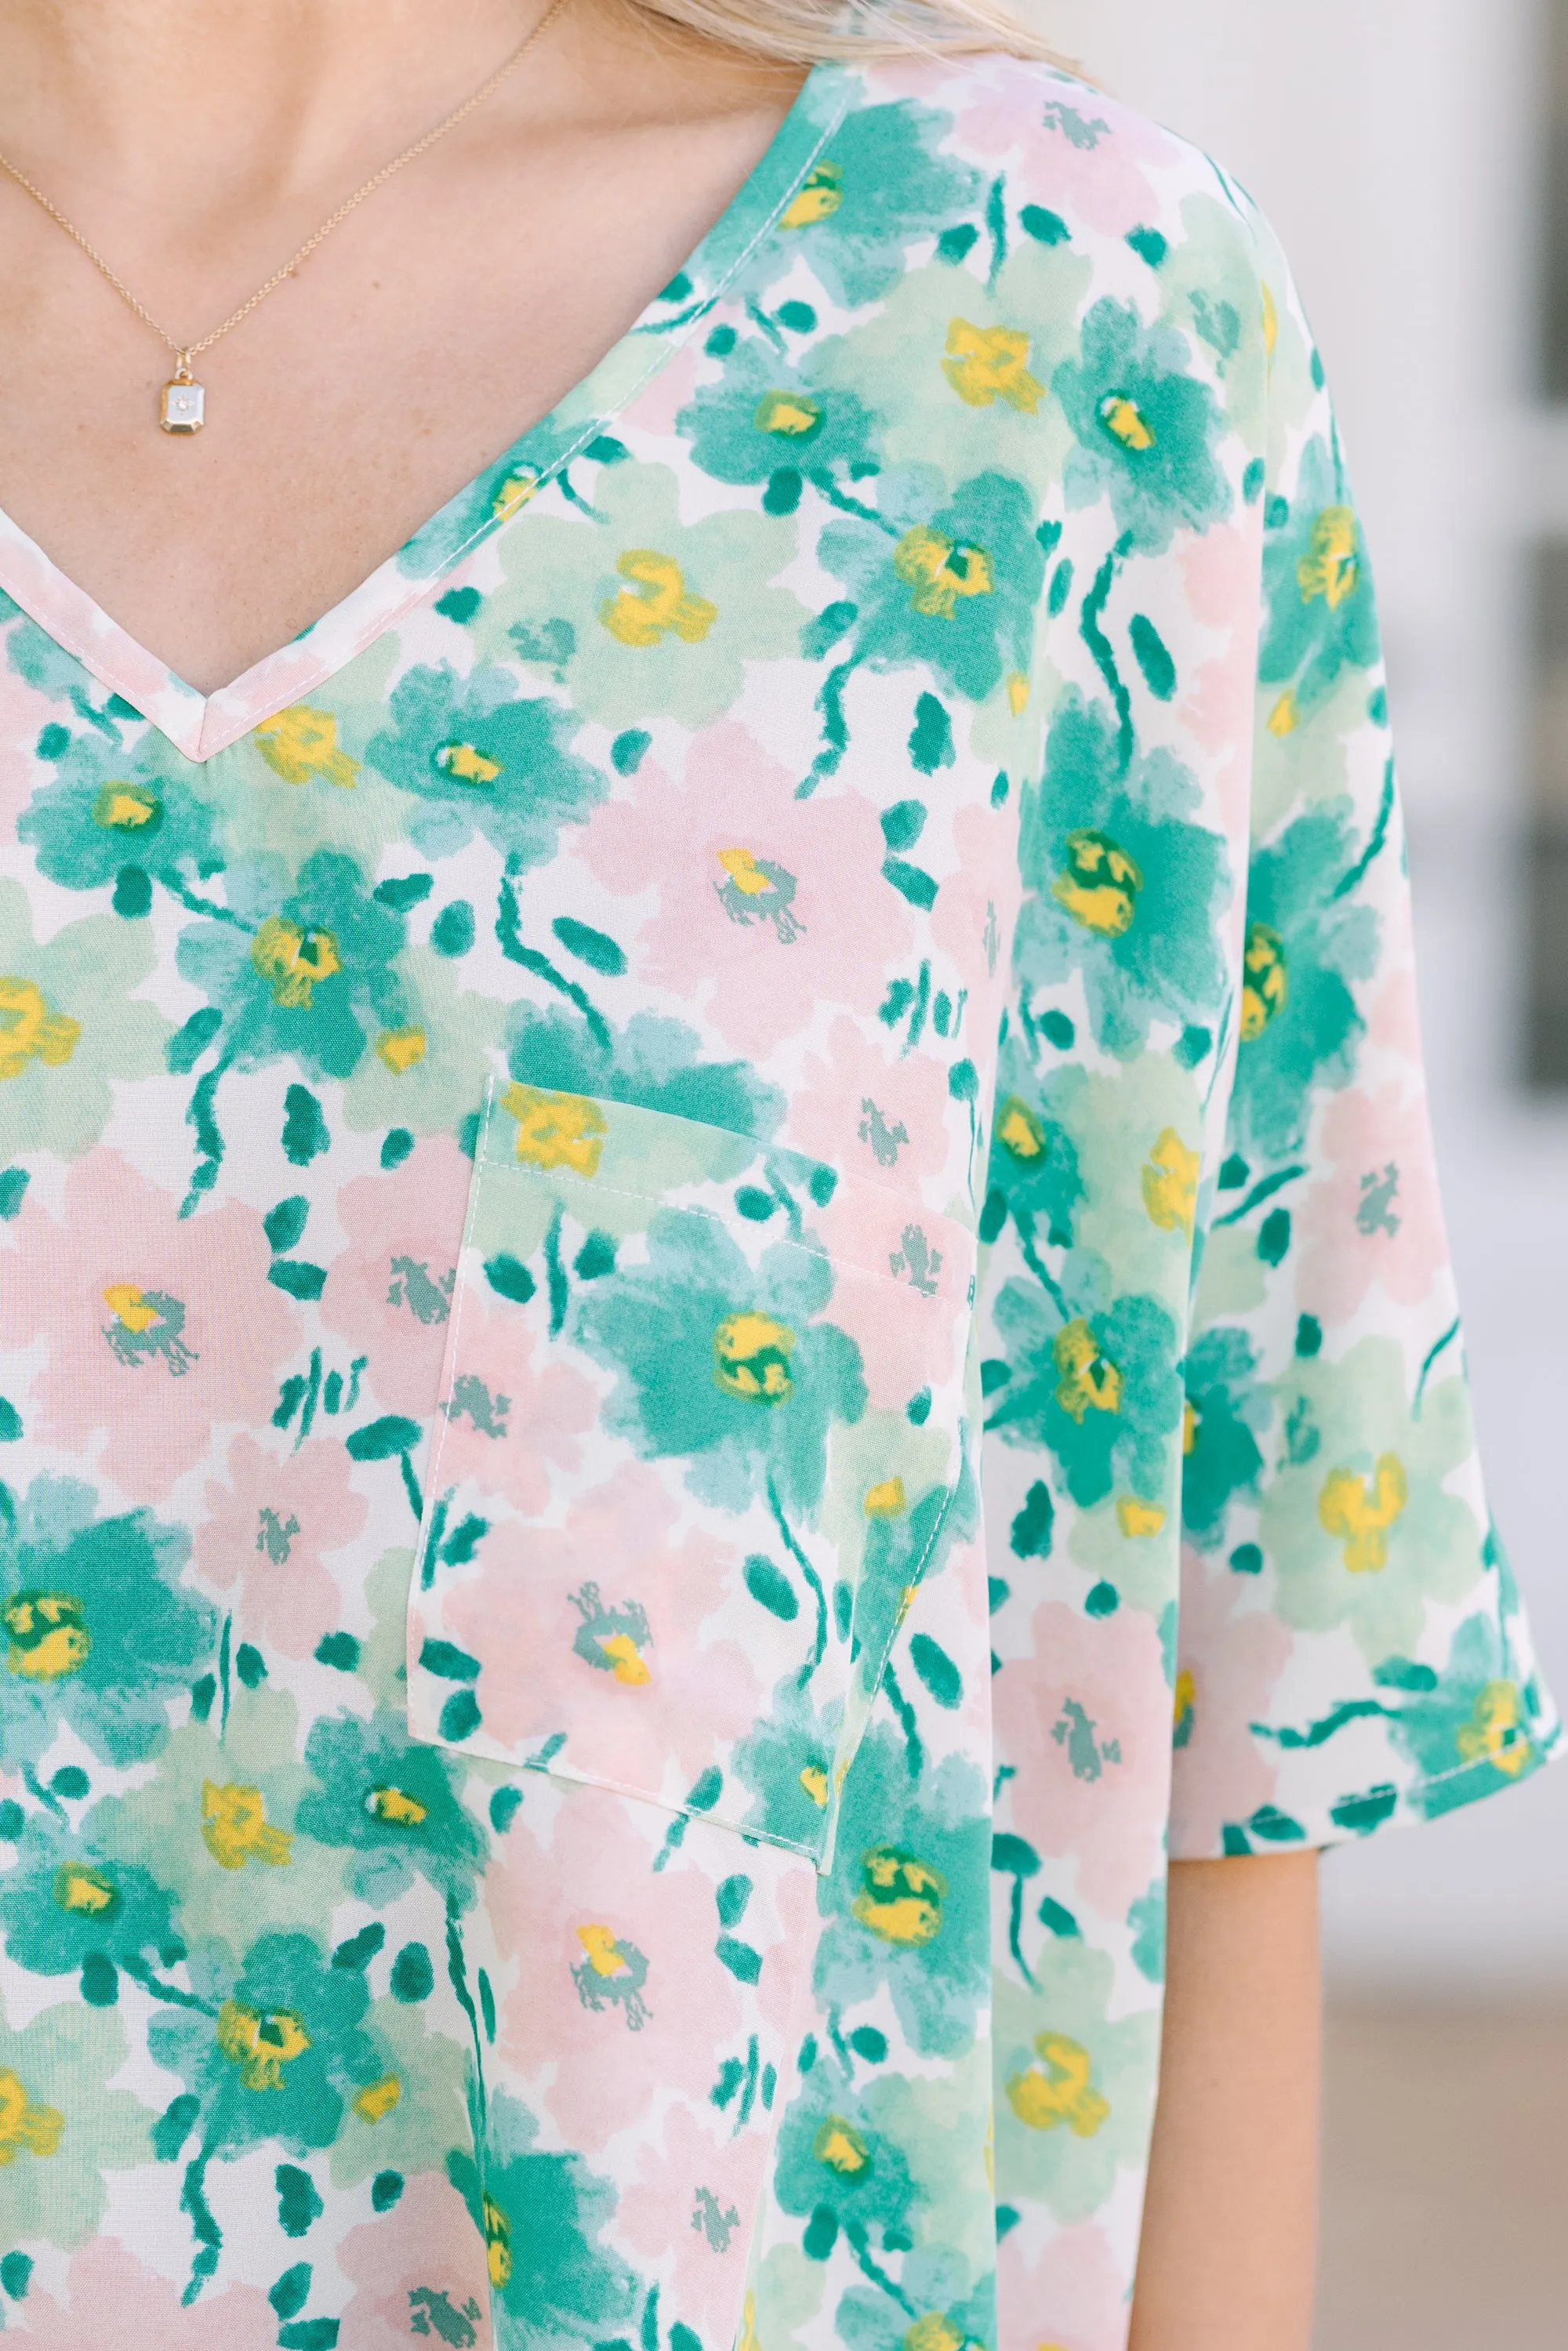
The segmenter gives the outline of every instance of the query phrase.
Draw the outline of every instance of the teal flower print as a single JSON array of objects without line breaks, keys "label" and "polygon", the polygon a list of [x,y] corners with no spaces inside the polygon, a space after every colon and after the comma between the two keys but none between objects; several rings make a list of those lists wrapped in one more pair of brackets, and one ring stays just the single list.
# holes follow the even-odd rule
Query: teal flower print
[{"label": "teal flower print", "polygon": [[1234,1494],[1254,1491],[1264,1463],[1259,1441],[1269,1426],[1272,1409],[1270,1394],[1259,1378],[1257,1353],[1247,1332],[1232,1326],[1207,1331],[1190,1349],[1185,1367],[1186,1410],[1184,1426],[1183,1519],[1187,1536],[1204,1549],[1222,1542],[1228,1507]]},{"label": "teal flower print", "polygon": [[158,1073],[169,1025],[152,1004],[133,999],[153,971],[156,956],[149,927],[99,914],[59,927],[44,942],[36,942],[26,891],[17,883],[0,877],[0,1162],[36,1153],[75,1160],[98,1141],[111,1115],[116,1084]]},{"label": "teal flower print", "polygon": [[973,2037],[978,2008],[988,1995],[990,1834],[985,1782],[967,1759],[953,1757],[913,1784],[904,1740],[892,1729],[879,1727],[867,1734],[845,1781],[832,1872],[819,1881],[819,1907],[828,1920],[818,1947],[814,1980],[818,2001],[833,2010],[852,2008],[887,1991],[903,2031],[921,2055],[956,2055]]},{"label": "teal flower print", "polygon": [[1249,1159],[1277,1160],[1301,1150],[1308,1131],[1314,1092],[1345,1086],[1354,1075],[1364,1026],[1352,987],[1371,977],[1378,961],[1379,925],[1375,911],[1354,896],[1355,856],[1347,805],[1304,812],[1274,841],[1254,853],[1249,877],[1239,1051],[1231,1115],[1239,1148]]},{"label": "teal flower print", "polygon": [[185,1530],[162,1525],[146,1509],[99,1519],[93,1489],[73,1480],[40,1478],[16,1507],[15,1520],[0,1529],[0,1639],[4,1639],[4,1698],[0,1705],[0,1756],[24,1768],[44,1755],[64,1722],[105,1762],[123,1768],[153,1753],[167,1729],[167,1700],[188,1684],[199,1661],[211,1654],[218,1625],[211,1604],[178,1582],[191,1545]]},{"label": "teal flower print", "polygon": [[875,471],[873,419],[852,392],[817,383],[810,367],[796,369],[768,343],[754,338],[738,343],[724,360],[722,379],[701,389],[677,419],[677,428],[688,436],[692,462],[717,479],[737,485],[768,484],[765,503],[771,510],[787,511],[799,500],[802,478],[861,477]]},{"label": "teal flower print", "polygon": [[1050,730],[1042,781],[1026,803],[1019,855],[1030,896],[1019,917],[1015,956],[1036,985],[1051,985],[1081,971],[1097,1041],[1107,1051],[1127,1061],[1145,1046],[1155,1021],[1196,1025],[1215,1020],[1225,986],[1217,921],[1230,893],[1224,842],[1193,820],[1199,792],[1186,770],[1164,750],[1136,758],[1124,770],[1111,712],[1070,690]]},{"label": "teal flower print", "polygon": [[1268,715],[1271,734],[1285,739],[1327,698],[1345,668],[1366,671],[1379,662],[1380,651],[1375,590],[1343,468],[1327,442],[1317,438],[1304,451],[1293,500],[1270,500],[1263,560],[1265,623],[1258,669],[1261,684],[1281,689]]},{"label": "teal flower print", "polygon": [[812,1511],[823,1489],[829,1434],[835,1422],[859,1420],[867,1396],[858,1350],[847,1334],[820,1318],[831,1298],[832,1275],[827,1259],[801,1248],[781,1244],[765,1250],[755,1272],[727,1233],[706,1216],[659,1209],[649,1219],[646,1260],[602,1278],[579,1298],[574,1335],[589,1353],[619,1376],[602,1414],[606,1426],[630,1437],[646,1458],[685,1457],[689,1487],[706,1500],[739,1510],[758,1491],[770,1490],[786,1507]]},{"label": "teal flower print", "polygon": [[1131,1293],[1097,1306],[1090,1295],[1077,1311],[1072,1297],[1015,1280],[1007,1283],[995,1302],[994,1320],[1007,1354],[986,1368],[994,1400],[985,1425],[1008,1443],[1046,1445],[1057,1458],[1072,1499],[1086,1510],[1103,1500],[1115,1489],[1149,1503],[1161,1503],[1167,1489],[1169,1446],[1182,1422],[1183,1393],[1176,1364],[1177,1329],[1167,1309],[1153,1298]]},{"label": "teal flower print", "polygon": [[1030,1063],[1023,1038],[1012,1029],[1002,1040],[981,1238],[994,1239],[1010,1215],[1029,1246],[1039,1237],[1055,1248],[1071,1244],[1075,1212],[1084,1195],[1071,1122],[1072,1099],[1082,1092],[1082,1074],[1064,1070],[1041,1088]]},{"label": "teal flower print", "polygon": [[18,1846],[16,1866],[0,1883],[0,1932],[10,1961],[40,1975],[80,1974],[82,1995],[94,2005],[110,2005],[118,1997],[118,1971],[143,1976],[153,1964],[172,1965],[185,1953],[173,1926],[172,1898],[143,1868],[104,1853],[89,1834],[77,1833],[49,1813],[30,1817]]},{"label": "teal flower print", "polygon": [[545,862],[555,853],[563,826],[582,823],[608,789],[601,772],[567,748],[574,725],[569,714],[550,700],[519,698],[515,679],[501,668],[479,668],[464,679],[444,664],[411,670],[393,688],[388,704],[392,726],[371,737],[366,762],[427,805],[411,822],[411,839],[429,856],[451,856],[477,831],[503,856],[514,876]]},{"label": "teal flower print", "polygon": [[888,2294],[855,2285],[841,2296],[836,2310],[837,2334],[850,2351],[980,2351],[997,2338],[996,2286],[993,2273],[976,2282],[965,2256],[951,2249],[922,2246],[906,2256],[899,2273],[896,2301]]},{"label": "teal flower print", "polygon": [[904,242],[939,233],[976,204],[981,186],[977,172],[938,152],[947,125],[943,115],[900,101],[853,109],[831,136],[822,154],[778,219],[775,262],[787,260],[797,246],[820,281],[843,308],[856,308],[886,296],[904,271]]},{"label": "teal flower print", "polygon": [[539,2148],[538,2121],[517,2100],[501,2089],[488,2102],[484,2170],[464,2151],[448,2155],[448,2171],[485,2240],[489,2277],[501,2324],[499,2341],[508,2346],[591,2341],[629,2334],[644,2291],[635,2275],[601,2239],[618,2201],[612,2185],[591,2172],[579,2154]]},{"label": "teal flower print", "polygon": [[398,1722],[383,1715],[368,1723],[350,1714],[319,1718],[308,1733],[305,1761],[318,1785],[302,1799],[296,1816],[296,1832],[328,1845],[352,1847],[358,1857],[350,1875],[354,1890],[375,1907],[383,1907],[403,1892],[418,1874],[457,1907],[466,1907],[487,1850],[486,1834],[460,1800],[450,1768],[439,1750],[410,1740]]},{"label": "teal flower print", "polygon": [[809,2235],[831,2245],[840,2227],[852,2238],[905,2234],[918,2199],[896,2132],[887,2126],[902,2085],[894,2077],[873,2080],[860,2090],[835,2060],[818,2049],[814,2039],[806,2045],[812,2060],[779,2129],[773,2185],[778,2203],[789,2215],[810,2218]]},{"label": "teal flower print", "polygon": [[676,473],[654,463],[606,466],[595,486],[593,508],[585,514],[533,516],[526,531],[497,543],[512,592],[506,609],[517,617],[494,640],[483,621],[475,627],[481,654],[534,664],[566,684],[578,717],[622,731],[643,730],[664,715],[694,730],[726,716],[740,698],[749,664],[787,658],[797,645],[805,610],[780,578],[797,554],[797,526],[787,517],[737,507],[693,517],[685,510]]},{"label": "teal flower print", "polygon": [[119,752],[97,732],[71,737],[50,773],[16,820],[17,838],[33,847],[41,873],[64,887],[83,891],[115,883],[115,910],[130,916],[149,911],[152,881],[165,882],[179,895],[222,870],[225,860],[215,831],[213,810],[192,789],[162,737],[150,728],[131,754]]},{"label": "teal flower print", "polygon": [[252,1945],[239,1967],[214,1944],[193,1952],[187,1965],[199,2008],[158,2012],[148,2023],[148,2044],[155,2062],[181,2078],[200,2106],[198,2164],[215,2154],[233,2155],[270,2140],[298,2151],[329,2147],[337,2136],[348,2104],[381,2078],[382,2052],[362,2025],[370,1997],[361,1970],[332,1967],[329,1953],[306,1933],[267,1933]]},{"label": "teal flower print", "polygon": [[1004,1971],[997,1978],[993,2028],[997,2081],[996,2169],[1012,2199],[1040,2201],[1063,2223],[1085,2220],[1103,2204],[1124,2166],[1138,2171],[1145,2163],[1155,2091],[1159,2026],[1158,2008],[1112,2014],[1116,1976],[1114,1959],[1076,1936],[1052,1938],[1037,1963],[1038,1987],[1029,1991]]},{"label": "teal flower print", "polygon": [[131,2053],[127,2034],[116,2011],[68,1999],[47,2006],[19,2032],[0,2016],[0,2203],[8,2247],[33,2241],[68,2249],[85,2242],[102,2221],[117,2173],[147,2163],[153,2114],[123,2088],[110,2086],[124,2073]]},{"label": "teal flower print", "polygon": [[798,1849],[820,1850],[828,1816],[837,1751],[841,1702],[819,1711],[811,1695],[791,1675],[776,1688],[767,1712],[735,1750],[732,1771],[755,1798],[747,1817],[747,1829]]},{"label": "teal flower print", "polygon": [[1403,1686],[1402,1697],[1391,1687],[1389,1709],[1397,1745],[1412,1759],[1422,1775],[1411,1796],[1423,1815],[1430,1819],[1528,1776],[1544,1760],[1539,1689],[1519,1678],[1519,1670],[1497,1616],[1483,1611],[1459,1625],[1441,1674],[1411,1664],[1380,1677]]},{"label": "teal flower print", "polygon": [[1163,323],[1147,327],[1132,307],[1106,298],[1094,306],[1082,325],[1081,358],[1066,360],[1053,372],[1052,389],[1073,429],[1078,445],[1068,464],[1065,479],[1070,505],[1080,507],[1108,496],[1117,529],[1132,550],[1152,557],[1166,553],[1178,528],[1200,532],[1225,517],[1230,509],[1230,490],[1215,455],[1226,424],[1210,390],[1190,371],[1190,350],[1184,337]]},{"label": "teal flower print", "polygon": [[764,1081],[747,1061],[706,1061],[698,1034],[679,1021],[649,1012],[634,1013],[622,1029],[597,1014],[578,1019],[559,1009],[543,1010],[525,1002],[517,1007],[507,1045],[508,1067],[517,1081],[541,1090],[627,1102],[766,1141],[779,1123],[785,1103],[780,1091]]},{"label": "teal flower print", "polygon": [[349,1078],[372,1040],[392,1050],[410,1029],[412,1001],[398,965],[405,936],[402,917],[371,897],[356,860],[338,851],[318,850],[302,864],[292,889],[279,889],[260,866],[231,874],[229,895],[235,920],[192,925],[181,935],[176,954],[177,969],[225,1015],[220,1044],[225,1067],[255,1068],[286,1058],[320,1078]]},{"label": "teal flower print", "polygon": [[1021,484],[999,473],[984,473],[961,485],[946,506],[934,507],[915,477],[885,477],[881,520],[846,519],[823,529],[817,553],[823,568],[843,580],[858,610],[851,659],[883,668],[922,664],[952,691],[979,703],[988,697],[1005,674],[1027,674],[1044,569],[1030,498]]}]

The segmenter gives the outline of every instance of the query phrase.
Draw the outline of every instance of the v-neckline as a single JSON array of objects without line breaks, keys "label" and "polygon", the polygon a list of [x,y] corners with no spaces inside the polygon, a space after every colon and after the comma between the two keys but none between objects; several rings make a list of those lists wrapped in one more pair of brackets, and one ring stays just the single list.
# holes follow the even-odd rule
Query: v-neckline
[{"label": "v-neckline", "polygon": [[827,63],[812,68],[760,159],[687,260],[582,380],[439,509],[356,588],[288,643],[207,695],[189,685],[68,578],[5,510],[0,507],[0,590],[105,687],[150,722],[188,759],[201,764],[316,690],[428,597],[443,578],[485,538],[520,523],[537,491],[592,444],[687,341],[804,183],[849,107],[854,81],[844,66]]}]

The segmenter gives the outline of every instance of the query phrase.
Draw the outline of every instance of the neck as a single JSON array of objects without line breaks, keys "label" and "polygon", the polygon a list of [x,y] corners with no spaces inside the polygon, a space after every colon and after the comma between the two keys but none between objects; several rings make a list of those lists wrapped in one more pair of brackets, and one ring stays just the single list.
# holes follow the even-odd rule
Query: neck
[{"label": "neck", "polygon": [[374,165],[467,95],[515,48],[543,13],[544,0],[467,0],[460,11],[424,0],[15,0],[0,15],[0,146],[55,190],[111,186],[118,198],[177,204],[189,193],[206,211],[219,190],[281,195],[342,182],[346,141]]}]

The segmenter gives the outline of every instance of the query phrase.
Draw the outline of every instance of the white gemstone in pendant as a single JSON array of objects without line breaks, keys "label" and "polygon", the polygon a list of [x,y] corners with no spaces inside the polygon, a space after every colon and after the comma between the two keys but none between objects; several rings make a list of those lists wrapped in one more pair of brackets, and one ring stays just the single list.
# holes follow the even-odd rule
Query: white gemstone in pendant
[{"label": "white gemstone in pendant", "polygon": [[162,387],[160,421],[164,433],[178,435],[192,435],[201,431],[204,422],[204,386],[186,374],[178,373]]}]

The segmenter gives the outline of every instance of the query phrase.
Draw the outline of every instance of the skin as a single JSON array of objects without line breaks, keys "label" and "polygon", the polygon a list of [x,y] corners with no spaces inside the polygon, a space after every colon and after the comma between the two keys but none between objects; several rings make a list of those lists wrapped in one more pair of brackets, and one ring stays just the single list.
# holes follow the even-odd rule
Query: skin
[{"label": "skin", "polygon": [[[199,691],[226,684],[330,608],[587,372],[690,252],[767,147],[803,78],[651,26],[622,0],[576,0],[500,93],[357,212],[259,311],[195,364],[208,389],[208,429],[188,443],[158,432],[155,404],[171,357],[22,191],[0,180],[0,502],[71,580]],[[476,0],[437,12],[424,0],[7,0],[0,12],[0,146],[46,190],[172,331],[196,338],[252,291],[352,188],[480,84],[542,13],[536,0]],[[1316,1870],[1312,1855],[1174,1865],[1162,2088],[1133,2327],[1133,2351],[1305,2351],[1310,2331],[1317,2085]]]}]

